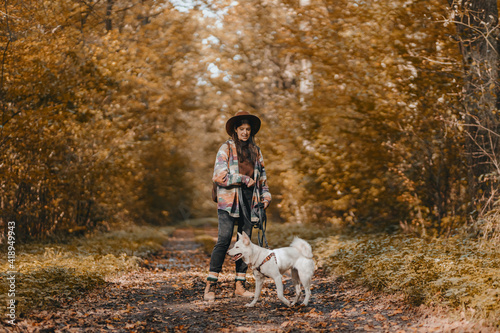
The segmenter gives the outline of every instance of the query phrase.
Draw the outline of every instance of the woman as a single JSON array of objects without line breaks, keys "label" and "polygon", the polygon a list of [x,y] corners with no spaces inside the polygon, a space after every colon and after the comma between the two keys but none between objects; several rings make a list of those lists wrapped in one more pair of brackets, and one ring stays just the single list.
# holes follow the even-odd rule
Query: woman
[{"label": "woman", "polygon": [[[204,296],[205,300],[215,300],[215,291],[219,273],[221,272],[223,263],[233,235],[234,224],[238,224],[238,232],[244,232],[251,237],[252,229],[251,221],[259,221],[255,207],[262,201],[265,210],[271,201],[271,195],[268,187],[263,158],[260,149],[255,145],[254,137],[260,129],[261,123],[259,118],[245,111],[238,111],[235,116],[229,119],[226,124],[226,131],[231,138],[220,147],[217,154],[214,170],[213,181],[217,186],[218,232],[218,239],[211,255],[210,266]],[[236,296],[252,297],[253,293],[245,290],[245,286],[247,266],[240,258],[236,263],[235,292]]]}]

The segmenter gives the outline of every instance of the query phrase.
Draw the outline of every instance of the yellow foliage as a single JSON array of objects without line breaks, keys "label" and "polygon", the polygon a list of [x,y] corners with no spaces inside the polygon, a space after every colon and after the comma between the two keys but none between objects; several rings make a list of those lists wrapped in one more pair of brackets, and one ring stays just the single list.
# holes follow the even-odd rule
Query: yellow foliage
[{"label": "yellow foliage", "polygon": [[468,317],[477,320],[485,320],[496,327],[500,327],[500,257],[496,247],[473,240],[459,237],[444,239],[423,239],[401,234],[394,235],[340,235],[317,239],[314,243],[314,252],[318,266],[325,268],[332,273],[376,289],[391,293],[400,292],[406,295],[407,301],[415,304],[440,305],[455,313],[465,312]]},{"label": "yellow foliage", "polygon": [[[129,225],[119,230],[102,234],[97,234],[82,238],[75,238],[66,244],[42,243],[34,243],[17,247],[16,252],[16,296],[18,313],[21,315],[35,308],[42,308],[50,306],[57,306],[78,296],[84,291],[93,289],[97,286],[104,284],[108,278],[137,269],[141,258],[152,252],[160,249],[172,231],[172,227],[157,228]],[[10,269],[5,257],[0,259],[0,275],[5,277]],[[5,302],[8,296],[8,285],[3,283],[0,287],[0,301]]]}]

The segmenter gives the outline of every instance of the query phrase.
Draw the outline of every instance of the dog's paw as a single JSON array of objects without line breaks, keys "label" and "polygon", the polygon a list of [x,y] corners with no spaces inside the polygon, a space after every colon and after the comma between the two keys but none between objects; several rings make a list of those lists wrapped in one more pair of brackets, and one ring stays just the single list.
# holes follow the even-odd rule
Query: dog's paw
[{"label": "dog's paw", "polygon": [[255,305],[255,303],[249,303],[245,304],[245,307],[254,307]]}]

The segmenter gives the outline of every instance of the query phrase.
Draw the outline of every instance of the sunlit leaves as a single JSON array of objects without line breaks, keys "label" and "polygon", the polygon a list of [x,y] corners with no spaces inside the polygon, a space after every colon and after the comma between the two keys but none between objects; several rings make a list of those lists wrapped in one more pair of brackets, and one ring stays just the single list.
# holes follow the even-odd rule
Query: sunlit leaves
[{"label": "sunlit leaves", "polygon": [[[105,2],[78,3],[62,0],[35,2],[32,8],[15,1],[9,2],[6,7],[17,19],[2,22],[2,28],[13,36],[5,53],[1,104],[3,129],[0,134],[1,180],[2,221],[15,220],[19,226],[19,238],[42,238],[58,232],[87,232],[104,220],[114,218],[118,212],[124,219],[128,211],[123,208],[132,202],[138,187],[143,184],[137,182],[144,166],[141,157],[145,149],[156,142],[166,150],[155,158],[170,160],[168,150],[180,144],[181,109],[188,107],[195,98],[190,87],[194,86],[196,70],[184,65],[193,49],[188,41],[193,39],[196,24],[187,22],[187,16],[174,10],[165,2],[141,1],[113,1],[114,9],[108,18],[113,22],[113,30],[107,31],[101,21],[106,14]],[[2,44],[6,45],[9,35],[2,35]],[[187,165],[187,159],[178,155],[177,159]],[[176,168],[177,173],[183,173],[184,168]],[[172,205],[162,210],[178,209]],[[194,68],[197,62],[191,58]]]},{"label": "sunlit leaves", "polygon": [[471,317],[485,319],[494,325],[499,325],[498,321],[500,292],[499,286],[499,268],[500,260],[497,249],[473,240],[465,240],[459,237],[442,240],[426,240],[405,235],[377,236],[365,236],[356,237],[353,241],[352,237],[338,236],[321,239],[315,245],[315,252],[319,258],[319,265],[339,274],[373,288],[393,293],[400,292],[405,294],[407,301],[417,304],[443,304],[455,309],[465,310]]}]

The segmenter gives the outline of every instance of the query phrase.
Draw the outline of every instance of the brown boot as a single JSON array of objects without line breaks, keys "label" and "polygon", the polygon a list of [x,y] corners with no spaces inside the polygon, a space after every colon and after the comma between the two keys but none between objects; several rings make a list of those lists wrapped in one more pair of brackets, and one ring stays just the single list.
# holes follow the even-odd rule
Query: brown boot
[{"label": "brown boot", "polygon": [[246,290],[244,286],[244,281],[240,281],[238,280],[236,281],[235,282],[235,291],[234,295],[237,296],[248,297],[252,297],[255,295],[251,292]]},{"label": "brown boot", "polygon": [[215,299],[215,295],[216,283],[218,282],[212,281],[207,281],[206,287],[204,293],[204,300],[207,301],[212,301]]}]

